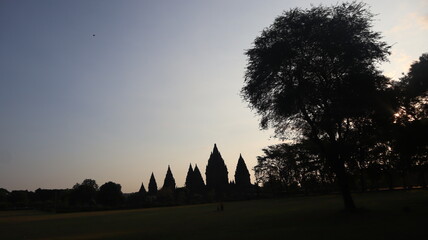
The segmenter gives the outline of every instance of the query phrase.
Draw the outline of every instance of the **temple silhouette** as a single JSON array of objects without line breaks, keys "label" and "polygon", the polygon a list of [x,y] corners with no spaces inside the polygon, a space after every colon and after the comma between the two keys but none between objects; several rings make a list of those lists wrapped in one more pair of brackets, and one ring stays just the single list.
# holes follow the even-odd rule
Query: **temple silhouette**
[{"label": "temple silhouette", "polygon": [[250,174],[243,158],[241,154],[239,155],[234,176],[234,180],[230,181],[229,180],[227,167],[215,143],[213,149],[209,156],[205,171],[205,182],[197,165],[195,163],[194,167],[190,163],[185,181],[185,186],[182,188],[177,188],[170,165],[168,167],[162,188],[158,189],[154,174],[152,173],[149,181],[148,192],[146,192],[143,182],[138,194],[161,197],[171,193],[176,195],[184,192],[187,198],[201,198],[208,195],[217,200],[222,199],[226,196],[231,195],[248,192],[251,188]]},{"label": "temple silhouette", "polygon": [[227,188],[229,183],[228,178],[228,171],[223,159],[215,143],[214,148],[210,155],[206,169],[206,184],[207,190],[213,190],[217,193],[221,193],[225,192]]}]

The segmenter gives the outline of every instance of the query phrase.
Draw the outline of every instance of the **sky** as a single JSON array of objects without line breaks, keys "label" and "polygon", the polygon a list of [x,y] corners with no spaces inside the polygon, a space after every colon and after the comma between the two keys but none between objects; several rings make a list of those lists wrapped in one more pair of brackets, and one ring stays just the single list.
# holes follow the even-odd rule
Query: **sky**
[{"label": "sky", "polygon": [[[223,156],[232,181],[239,155],[242,154],[254,180],[253,168],[257,163],[256,157],[262,154],[262,148],[281,142],[273,137],[273,130],[260,130],[258,117],[241,98],[240,91],[243,85],[246,62],[245,50],[251,48],[254,39],[284,11],[295,7],[308,8],[312,5],[332,5],[339,1],[234,0],[208,1],[193,0],[173,1],[80,1],[21,1],[1,0],[0,5],[0,188],[11,190],[34,190],[38,188],[69,188],[87,178],[95,179],[99,186],[110,180],[122,185],[122,192],[136,192],[143,182],[146,188],[151,172],[155,174],[158,186],[162,185],[169,164],[178,187],[183,186],[189,164],[197,164],[204,178],[207,161],[215,142]],[[365,1],[376,15],[373,29],[382,32],[385,41],[393,47],[389,62],[379,66],[387,76],[397,80],[421,54],[428,51],[428,0],[374,0]]]}]

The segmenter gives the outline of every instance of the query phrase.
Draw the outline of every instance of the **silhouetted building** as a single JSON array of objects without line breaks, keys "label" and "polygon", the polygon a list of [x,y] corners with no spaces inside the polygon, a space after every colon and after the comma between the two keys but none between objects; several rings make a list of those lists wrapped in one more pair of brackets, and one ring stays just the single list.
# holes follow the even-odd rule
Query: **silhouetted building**
[{"label": "silhouetted building", "polygon": [[193,183],[193,179],[194,171],[191,164],[190,163],[186,178],[185,183],[185,187],[190,191],[192,191]]},{"label": "silhouetted building", "polygon": [[205,188],[205,184],[199,169],[196,164],[194,170],[191,165],[192,164],[190,164],[186,178],[186,188],[192,193],[198,193],[200,194],[204,192]]},{"label": "silhouetted building", "polygon": [[195,163],[195,167],[193,171],[192,182],[192,184],[193,192],[201,194],[202,193],[205,191],[205,184],[199,169],[197,165]]},{"label": "silhouetted building", "polygon": [[157,184],[153,173],[152,172],[148,187],[148,190],[149,194],[154,195],[156,194],[158,189],[157,188]]},{"label": "silhouetted building", "polygon": [[164,182],[162,189],[164,190],[169,189],[173,191],[175,190],[176,186],[175,180],[171,171],[170,166],[168,166],[168,169],[165,177]]},{"label": "silhouetted building", "polygon": [[143,183],[142,183],[140,188],[139,191],[140,194],[145,194],[146,192],[146,190]]},{"label": "silhouetted building", "polygon": [[222,158],[220,153],[217,148],[216,144],[214,144],[214,148],[209,158],[208,163],[206,169],[206,184],[208,189],[211,190],[215,190],[216,193],[220,193],[225,191],[228,185],[228,173],[227,168]]},{"label": "silhouetted building", "polygon": [[245,163],[244,159],[243,159],[241,154],[240,154],[237,165],[235,173],[235,181],[236,187],[241,188],[245,188],[250,186],[251,184],[250,178],[250,174]]}]

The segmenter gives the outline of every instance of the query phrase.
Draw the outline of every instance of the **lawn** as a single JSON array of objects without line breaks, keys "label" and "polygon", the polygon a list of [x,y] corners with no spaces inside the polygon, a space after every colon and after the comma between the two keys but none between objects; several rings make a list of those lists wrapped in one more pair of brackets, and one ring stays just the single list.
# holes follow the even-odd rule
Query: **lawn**
[{"label": "lawn", "polygon": [[354,195],[357,206],[362,209],[358,212],[350,215],[342,210],[342,202],[340,196],[332,195],[305,197],[296,197],[235,202],[228,202],[224,204],[224,211],[220,212],[216,211],[216,204],[210,204],[147,209],[58,214],[53,214],[35,211],[10,211],[0,212],[0,239],[132,239],[200,239],[204,240],[211,239],[334,239],[427,239],[428,233],[426,229],[428,225],[428,190],[414,190],[410,191],[376,192]]}]

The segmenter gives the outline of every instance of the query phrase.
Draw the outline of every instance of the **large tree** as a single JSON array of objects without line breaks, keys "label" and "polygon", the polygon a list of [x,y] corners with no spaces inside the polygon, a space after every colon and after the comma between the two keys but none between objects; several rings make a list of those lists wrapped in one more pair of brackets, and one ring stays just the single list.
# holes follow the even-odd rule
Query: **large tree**
[{"label": "large tree", "polygon": [[[419,59],[412,64],[408,73],[402,77],[395,87],[399,101],[400,107],[395,116],[396,118],[394,122],[392,147],[394,151],[398,156],[398,165],[402,171],[405,188],[408,182],[405,179],[408,171],[413,167],[419,167],[423,176],[428,164],[427,155],[428,157],[428,142],[427,138],[428,130],[428,53],[423,53]],[[421,183],[425,186],[425,182]],[[423,181],[426,178],[422,177]]]},{"label": "large tree", "polygon": [[279,136],[286,137],[289,132],[296,132],[317,144],[319,153],[336,175],[343,197],[346,209],[353,210],[355,206],[349,190],[346,167],[349,154],[343,147],[355,122],[363,118],[371,118],[379,103],[380,92],[386,88],[388,80],[377,69],[377,63],[385,60],[389,53],[389,46],[381,40],[381,35],[371,29],[373,16],[364,3],[352,2],[327,7],[322,5],[306,9],[295,8],[284,12],[281,16],[277,17],[272,25],[262,31],[261,36],[257,37],[252,48],[246,51],[248,59],[242,96],[261,117],[261,128],[273,127]]},{"label": "large tree", "polygon": [[81,184],[77,183],[74,185],[71,194],[71,203],[75,205],[89,206],[97,204],[95,200],[98,189],[98,186],[95,180],[91,179],[85,179]]},{"label": "large tree", "polygon": [[99,189],[98,196],[98,202],[107,206],[117,206],[122,203],[124,199],[123,194],[121,190],[121,185],[110,181],[101,186]]}]

